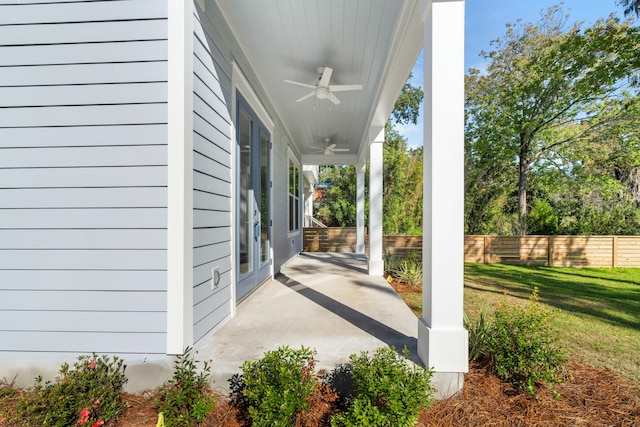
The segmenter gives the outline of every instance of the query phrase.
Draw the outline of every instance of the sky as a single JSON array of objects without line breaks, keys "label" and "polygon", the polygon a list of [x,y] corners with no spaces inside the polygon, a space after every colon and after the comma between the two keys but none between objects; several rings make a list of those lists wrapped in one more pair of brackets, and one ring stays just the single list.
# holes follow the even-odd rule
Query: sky
[{"label": "sky", "polygon": [[[484,60],[480,56],[481,51],[491,51],[490,41],[503,36],[506,30],[505,24],[521,19],[525,22],[539,22],[540,13],[552,6],[560,3],[560,0],[467,0],[465,12],[465,71],[471,68],[484,69]],[[567,24],[569,26],[578,21],[588,25],[601,18],[605,18],[614,12],[620,17],[624,19],[623,8],[616,4],[616,0],[564,0],[563,9],[565,13],[570,15]],[[395,125],[399,132],[408,141],[408,146],[413,148],[422,145],[423,125],[423,112],[421,107],[419,122],[415,125]],[[414,67],[411,83],[415,86],[423,87],[423,58],[421,53]]]}]

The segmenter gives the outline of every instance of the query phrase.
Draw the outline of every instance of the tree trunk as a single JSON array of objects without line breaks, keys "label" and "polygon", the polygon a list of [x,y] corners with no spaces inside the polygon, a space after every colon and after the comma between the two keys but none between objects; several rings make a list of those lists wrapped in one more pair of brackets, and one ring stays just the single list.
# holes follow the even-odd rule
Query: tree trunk
[{"label": "tree trunk", "polygon": [[523,236],[526,235],[527,205],[527,182],[529,171],[529,163],[527,153],[525,149],[521,149],[519,157],[519,170],[518,193],[518,226],[519,228],[518,233]]}]

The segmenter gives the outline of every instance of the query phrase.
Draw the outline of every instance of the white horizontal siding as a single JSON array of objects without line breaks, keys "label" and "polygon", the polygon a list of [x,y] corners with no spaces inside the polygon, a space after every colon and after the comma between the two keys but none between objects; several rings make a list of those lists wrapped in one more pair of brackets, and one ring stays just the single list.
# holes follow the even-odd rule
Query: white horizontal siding
[{"label": "white horizontal siding", "polygon": [[0,47],[0,66],[19,66],[50,65],[104,63],[115,63],[159,61],[166,61],[167,40],[149,40],[147,41],[112,42],[89,44],[72,44],[33,46],[10,46]]},{"label": "white horizontal siding", "polygon": [[115,353],[122,354],[165,354],[166,333],[120,332],[101,333],[72,331],[68,332],[32,331],[8,331],[0,330],[0,343],[3,343],[3,348],[11,342],[11,348],[4,351],[36,353],[40,352],[55,353],[86,353],[95,352],[99,354]]},{"label": "white horizontal siding", "polygon": [[74,167],[113,166],[167,165],[167,151],[164,145],[155,146],[137,146],[91,147],[19,148],[0,149],[0,168],[9,168]]},{"label": "white horizontal siding", "polygon": [[0,80],[2,86],[24,86],[61,85],[148,82],[167,82],[166,62],[157,61],[155,62],[143,62],[92,64],[65,64],[55,65],[0,67]]},{"label": "white horizontal siding", "polygon": [[138,20],[134,26],[130,21],[118,21],[75,23],[56,23],[21,25],[8,25],[0,26],[0,46],[61,44],[66,43],[89,43],[123,41],[158,40],[167,39],[167,29],[166,20]]},{"label": "white horizontal siding", "polygon": [[[193,56],[194,78],[194,98],[193,102],[194,138],[193,176],[194,188],[193,199],[194,203],[193,222],[194,227],[193,274],[193,294],[194,340],[199,340],[231,315],[231,225],[232,151],[233,147],[230,97],[231,89],[230,79],[224,76],[222,69],[230,70],[230,65],[211,38],[207,41],[206,31],[201,24],[196,10],[194,18],[194,52]],[[219,285],[213,287],[211,281],[213,268],[217,268],[221,273]],[[221,72],[224,78],[218,77]]]},{"label": "white horizontal siding", "polygon": [[[0,25],[15,24],[74,22],[125,20],[148,19],[153,17],[160,18],[167,16],[167,6],[165,2],[154,0],[138,0],[134,2],[115,1],[111,2],[98,1],[75,4],[47,4],[41,0],[27,8],[19,5],[0,5]],[[20,0],[19,2],[13,1],[6,1],[3,3],[31,3],[28,1]],[[59,3],[59,1],[49,1],[49,3]]]},{"label": "white horizontal siding", "polygon": [[27,127],[99,125],[151,123],[167,123],[167,110],[165,104],[149,104],[133,105],[127,104],[125,105],[115,105],[99,106],[91,105],[85,106],[49,107],[4,108],[0,117],[0,127]]},{"label": "white horizontal siding", "polygon": [[72,168],[46,168],[0,169],[0,188],[82,188],[105,187],[142,187],[167,186],[167,166],[133,166],[131,167],[94,167]]},{"label": "white horizontal siding", "polygon": [[[166,300],[164,292],[142,292],[138,291],[124,292],[90,291],[23,291],[7,290],[3,292],[3,297],[0,301],[0,311],[53,311],[68,312],[75,311],[134,312],[157,312],[166,310]],[[3,324],[3,328],[9,325]]]},{"label": "white horizontal siding", "polygon": [[167,0],[65,1],[0,1],[0,180],[0,351],[12,352],[119,353],[166,353],[167,171]]},{"label": "white horizontal siding", "polygon": [[131,323],[136,323],[139,332],[148,333],[164,333],[166,317],[165,311],[140,313],[139,311],[133,312],[119,312],[115,317],[112,312],[104,311],[80,311],[72,313],[65,311],[53,311],[47,312],[47,323],[43,325],[38,319],[39,312],[33,311],[0,311],[0,324],[8,325],[7,330],[16,331],[41,331],[58,332],[62,331],[75,332],[93,332],[97,333],[106,332],[129,332],[131,328]]},{"label": "white horizontal siding", "polygon": [[97,131],[95,126],[86,126],[43,128],[0,128],[0,140],[4,148],[25,147],[59,147],[102,146],[107,145],[114,146],[167,144],[166,124],[146,124],[142,125],[125,125],[103,126]]},{"label": "white horizontal siding", "polygon": [[166,208],[121,208],[117,209],[0,209],[0,223],[3,229],[118,229],[166,229],[167,217]]},{"label": "white horizontal siding", "polygon": [[29,291],[99,291],[122,292],[121,296],[126,296],[128,292],[134,289],[138,292],[158,291],[164,292],[166,288],[166,275],[164,271],[116,270],[105,271],[101,270],[0,270],[0,290]]},{"label": "white horizontal siding", "polygon": [[91,104],[96,105],[153,103],[164,103],[166,99],[167,83],[156,83],[105,84],[64,86],[28,87],[0,87],[0,107],[59,106],[75,106]]},{"label": "white horizontal siding", "polygon": [[[150,187],[146,188],[134,187],[124,187],[120,188],[77,188],[21,189],[0,189],[0,209],[5,208],[19,209],[32,208],[132,208],[150,207],[155,208],[165,208],[167,200],[167,191],[165,187]],[[0,239],[0,246],[3,240]]]},{"label": "white horizontal siding", "polygon": [[22,230],[0,229],[0,250],[17,249],[27,249],[66,250],[70,249],[81,250],[166,250],[166,231],[162,229],[137,229],[125,230],[113,229],[109,230],[101,229],[40,229]]}]

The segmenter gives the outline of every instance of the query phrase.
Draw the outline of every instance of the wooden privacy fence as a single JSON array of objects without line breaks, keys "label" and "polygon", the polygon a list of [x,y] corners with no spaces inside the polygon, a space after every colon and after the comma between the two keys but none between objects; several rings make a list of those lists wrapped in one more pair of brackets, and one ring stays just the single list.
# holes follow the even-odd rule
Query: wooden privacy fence
[{"label": "wooden privacy fence", "polygon": [[516,264],[552,266],[585,267],[640,267],[640,236],[530,236],[518,237],[496,236],[465,236],[465,262],[474,262]]},{"label": "wooden privacy fence", "polygon": [[[640,236],[504,236],[488,236],[468,235],[464,241],[464,262],[498,263],[551,266],[586,267],[640,267]],[[304,228],[304,251],[337,252],[355,252],[356,240],[356,228]],[[383,236],[383,250],[397,257],[406,256],[408,252],[413,251],[420,255],[422,251],[422,236]]]}]

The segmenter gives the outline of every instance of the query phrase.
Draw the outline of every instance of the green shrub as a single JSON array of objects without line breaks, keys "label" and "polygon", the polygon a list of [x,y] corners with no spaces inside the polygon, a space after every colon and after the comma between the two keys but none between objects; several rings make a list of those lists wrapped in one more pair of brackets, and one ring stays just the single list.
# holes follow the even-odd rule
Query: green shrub
[{"label": "green shrub", "polygon": [[422,264],[418,262],[407,260],[401,262],[395,270],[393,274],[396,278],[402,282],[414,287],[422,283],[423,277]]},{"label": "green shrub", "polygon": [[386,249],[383,256],[384,268],[384,272],[392,276],[396,270],[400,266],[401,260],[395,257]]},{"label": "green shrub", "polygon": [[[565,368],[566,356],[564,351],[556,346],[557,336],[551,325],[552,313],[550,309],[541,305],[538,301],[538,289],[534,288],[528,306],[502,304],[495,312],[493,321],[487,328],[486,348],[487,358],[497,375],[502,379],[516,384],[534,396],[536,382],[543,382],[558,396],[552,384],[566,381],[570,376]],[[476,336],[476,341],[481,341],[486,338],[479,339]],[[483,343],[480,347],[485,348]]]},{"label": "green shrub", "polygon": [[54,382],[42,382],[42,377],[37,377],[34,386],[26,390],[25,395],[17,404],[16,413],[23,423],[30,426],[53,426],[57,427],[80,426],[98,427],[113,421],[119,417],[126,405],[121,399],[121,392],[127,380],[124,374],[123,360],[115,356],[112,361],[108,356],[98,357],[95,353],[91,356],[79,356],[72,370],[67,363],[63,364]]},{"label": "green shrub", "polygon": [[432,371],[413,364],[408,359],[408,352],[405,347],[404,357],[398,354],[393,347],[379,348],[372,356],[365,352],[350,357],[351,365],[351,374],[354,384],[354,392],[346,412],[334,415],[331,419],[331,426],[377,426],[381,427],[392,426],[396,427],[413,426],[417,420],[420,409],[428,406],[432,403],[434,390],[431,386]]},{"label": "green shrub", "polygon": [[487,310],[483,309],[474,323],[471,322],[466,313],[463,315],[464,326],[468,331],[469,360],[476,361],[485,359],[490,356],[489,345],[489,340],[491,331],[492,323],[489,317]]},{"label": "green shrub", "polygon": [[254,426],[293,426],[296,415],[308,408],[309,398],[318,386],[318,381],[314,372],[315,362],[311,351],[303,346],[298,350],[294,350],[286,346],[281,346],[277,350],[265,352],[263,358],[257,361],[246,361],[242,366],[242,393],[247,402],[249,414]]},{"label": "green shrub", "polygon": [[203,422],[215,404],[215,400],[208,382],[211,368],[207,361],[203,362],[203,370],[198,372],[197,366],[198,362],[191,353],[191,348],[187,347],[182,355],[177,356],[172,379],[168,380],[159,390],[154,401],[155,408],[163,415],[165,427],[189,427]]}]

